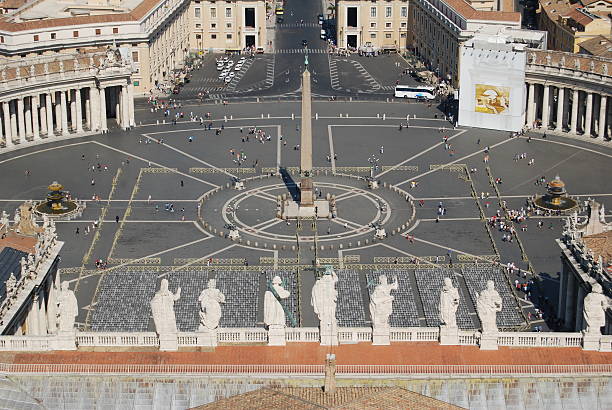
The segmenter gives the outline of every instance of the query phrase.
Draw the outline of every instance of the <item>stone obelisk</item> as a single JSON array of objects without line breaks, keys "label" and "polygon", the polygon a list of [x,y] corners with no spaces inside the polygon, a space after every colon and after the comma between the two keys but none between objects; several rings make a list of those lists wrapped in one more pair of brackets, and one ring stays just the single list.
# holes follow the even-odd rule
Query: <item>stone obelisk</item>
[{"label": "stone obelisk", "polygon": [[300,207],[310,207],[314,206],[314,197],[312,175],[312,144],[311,107],[311,77],[308,68],[308,57],[306,54],[305,61],[305,69],[302,76],[302,91],[301,114],[301,131],[300,164],[301,173],[300,192]]}]

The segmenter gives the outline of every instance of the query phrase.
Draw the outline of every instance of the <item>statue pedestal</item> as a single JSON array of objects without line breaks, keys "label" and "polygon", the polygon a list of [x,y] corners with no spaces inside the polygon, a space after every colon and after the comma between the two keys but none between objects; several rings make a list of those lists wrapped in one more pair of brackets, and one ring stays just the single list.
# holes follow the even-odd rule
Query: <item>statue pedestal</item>
[{"label": "statue pedestal", "polygon": [[337,327],[335,324],[326,326],[321,323],[320,328],[320,345],[327,346],[336,346],[339,344],[338,339]]},{"label": "statue pedestal", "polygon": [[281,325],[270,325],[268,331],[268,346],[286,346],[286,331],[285,326]]},{"label": "statue pedestal", "polygon": [[600,345],[601,335],[596,333],[583,333],[583,342],[582,346],[583,350],[594,351],[599,351],[600,349]]},{"label": "statue pedestal", "polygon": [[77,350],[76,341],[76,331],[61,331],[55,336],[54,350]]},{"label": "statue pedestal", "polygon": [[373,337],[372,341],[372,345],[390,345],[390,326],[384,327],[373,327],[372,337]]},{"label": "statue pedestal", "polygon": [[459,345],[459,334],[458,336],[459,331],[458,327],[453,327],[441,325],[440,328],[440,345]]},{"label": "statue pedestal", "polygon": [[198,345],[205,347],[217,347],[217,335],[216,330],[211,330],[203,328],[198,330]]},{"label": "statue pedestal", "polygon": [[489,332],[487,333],[482,333],[480,339],[480,350],[498,350],[498,338],[499,332]]},{"label": "statue pedestal", "polygon": [[304,177],[301,181],[300,186],[300,206],[305,207],[314,206],[314,192],[313,183],[312,179],[308,177]]},{"label": "statue pedestal", "polygon": [[178,337],[177,333],[165,333],[163,334],[159,334],[159,351],[178,351]]}]

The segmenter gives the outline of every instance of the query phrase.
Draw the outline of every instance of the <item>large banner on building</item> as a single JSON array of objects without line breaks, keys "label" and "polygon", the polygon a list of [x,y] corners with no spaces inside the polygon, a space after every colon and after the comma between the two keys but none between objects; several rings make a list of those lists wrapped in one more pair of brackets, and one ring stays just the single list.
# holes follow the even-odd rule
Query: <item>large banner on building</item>
[{"label": "large banner on building", "polygon": [[525,80],[525,52],[521,50],[514,50],[512,44],[503,44],[475,41],[467,43],[461,50],[460,71],[459,110],[458,125],[509,131],[519,131],[524,126],[526,93]]}]

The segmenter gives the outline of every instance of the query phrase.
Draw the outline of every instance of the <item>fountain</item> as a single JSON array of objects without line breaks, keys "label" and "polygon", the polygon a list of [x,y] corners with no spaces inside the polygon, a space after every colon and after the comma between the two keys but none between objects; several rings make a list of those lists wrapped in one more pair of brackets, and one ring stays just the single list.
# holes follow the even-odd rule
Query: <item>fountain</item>
[{"label": "fountain", "polygon": [[64,215],[72,212],[79,206],[76,202],[67,198],[67,194],[63,190],[63,186],[55,180],[53,183],[48,186],[49,193],[48,191],[46,201],[39,204],[35,208],[37,213],[49,215]]},{"label": "fountain", "polygon": [[548,183],[547,192],[545,195],[536,196],[533,202],[537,208],[547,211],[553,211],[570,212],[578,207],[578,202],[567,194],[565,184],[558,175],[553,180]]}]

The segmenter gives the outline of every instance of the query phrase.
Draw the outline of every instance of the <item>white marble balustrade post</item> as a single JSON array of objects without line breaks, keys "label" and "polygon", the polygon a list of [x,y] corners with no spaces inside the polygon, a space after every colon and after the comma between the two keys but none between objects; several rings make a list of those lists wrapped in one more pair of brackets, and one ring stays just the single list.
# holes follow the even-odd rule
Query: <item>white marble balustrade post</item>
[{"label": "white marble balustrade post", "polygon": [[67,102],[66,91],[61,91],[60,93],[61,109],[61,119],[62,135],[69,135],[68,122],[68,107]]},{"label": "white marble balustrade post", "polygon": [[578,115],[579,97],[579,91],[576,89],[573,90],[572,101],[572,107],[571,118],[570,131],[572,134],[576,134],[577,132]]},{"label": "white marble balustrade post", "polygon": [[24,107],[24,101],[23,97],[17,98],[17,113],[18,129],[18,133],[19,143],[22,144],[26,142],[25,116]]},{"label": "white marble balustrade post", "polygon": [[8,149],[13,146],[12,134],[11,125],[11,119],[9,101],[5,102],[2,102],[3,119],[5,132],[5,144]]},{"label": "white marble balustrade post", "polygon": [[75,100],[76,110],[75,108],[76,116],[76,132],[79,133],[83,133],[83,123],[82,112],[81,89],[76,87],[75,92]]},{"label": "white marble balustrade post", "polygon": [[602,94],[600,102],[599,122],[598,137],[602,139],[605,135],[607,120],[607,112],[606,108],[607,102],[607,96]]},{"label": "white marble balustrade post", "polygon": [[38,111],[39,99],[39,95],[31,96],[31,105],[33,136],[33,140],[39,140],[40,138],[39,115]]},{"label": "white marble balustrade post", "polygon": [[558,90],[557,107],[556,124],[556,128],[555,128],[557,132],[563,132],[564,113],[565,97],[564,88],[560,87]]}]

